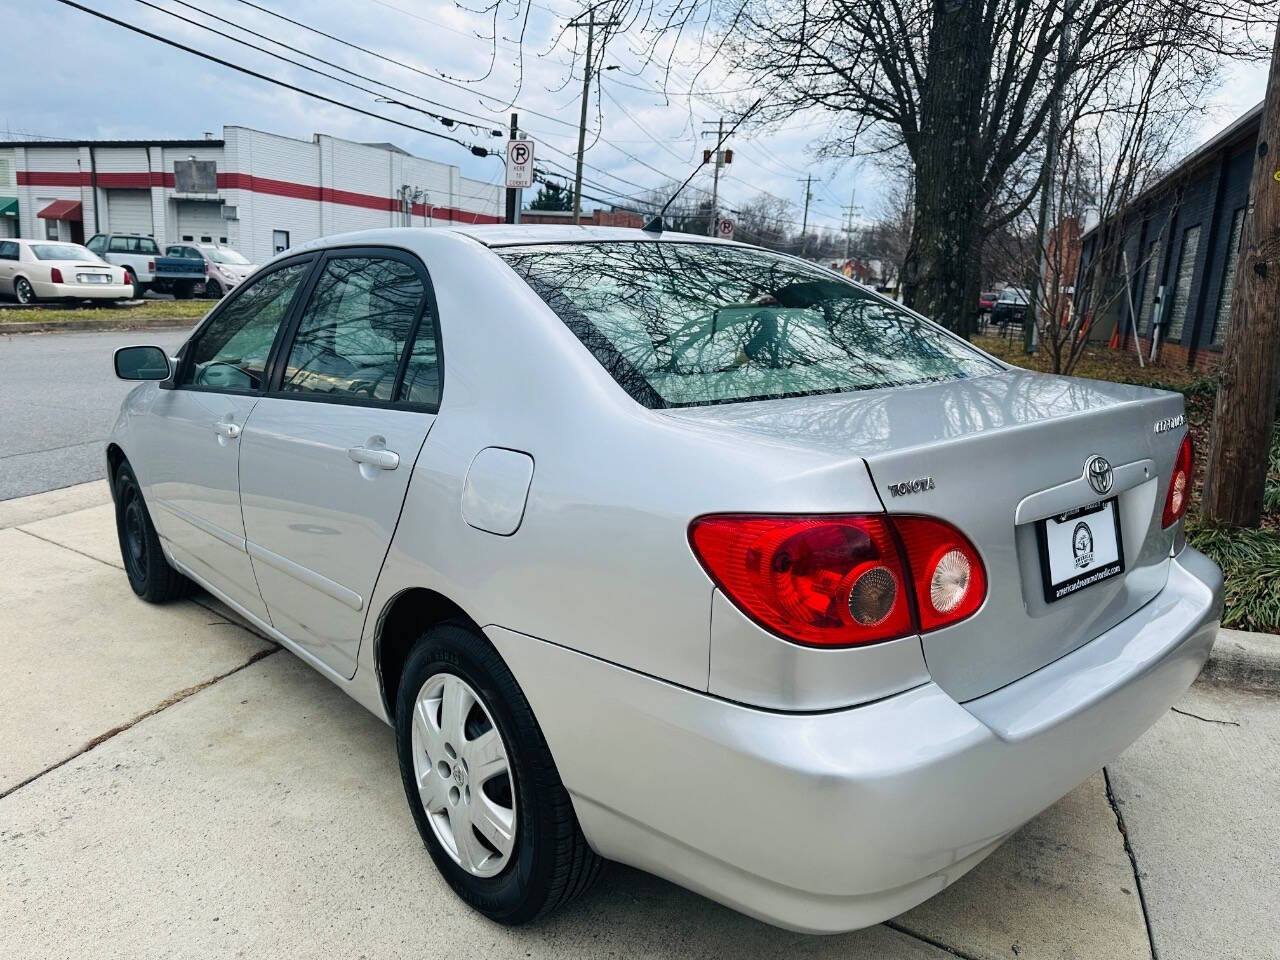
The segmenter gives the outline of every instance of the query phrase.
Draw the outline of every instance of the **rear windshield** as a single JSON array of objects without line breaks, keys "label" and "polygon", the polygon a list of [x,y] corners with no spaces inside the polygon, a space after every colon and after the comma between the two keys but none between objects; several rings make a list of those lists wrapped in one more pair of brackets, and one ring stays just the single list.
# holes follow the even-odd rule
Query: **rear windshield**
[{"label": "rear windshield", "polygon": [[75,260],[97,262],[101,259],[82,246],[74,244],[58,243],[39,243],[30,245],[33,255],[40,260],[68,261]]},{"label": "rear windshield", "polygon": [[1001,368],[964,342],[827,271],[753,249],[698,243],[630,241],[509,247],[496,251],[538,294],[631,396],[648,407],[677,407],[850,391],[988,375]]}]

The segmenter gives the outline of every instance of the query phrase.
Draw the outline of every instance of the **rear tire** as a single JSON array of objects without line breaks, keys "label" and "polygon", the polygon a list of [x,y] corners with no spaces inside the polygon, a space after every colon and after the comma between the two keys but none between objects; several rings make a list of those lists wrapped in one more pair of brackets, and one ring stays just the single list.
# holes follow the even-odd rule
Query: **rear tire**
[{"label": "rear tire", "polygon": [[[441,874],[460,898],[488,918],[508,926],[530,922],[578,896],[596,880],[605,862],[587,845],[540,728],[516,680],[494,648],[475,628],[462,621],[448,621],[428,629],[409,654],[398,689],[395,724],[399,759],[406,796],[423,841]],[[488,849],[488,861],[472,868],[462,864],[477,860],[460,853],[454,826],[470,830],[471,814],[461,804],[482,801],[496,782],[498,807],[509,810],[514,840],[490,844],[477,827],[482,858]],[[507,772],[481,782],[481,768],[471,747],[495,728]],[[451,725],[443,709],[448,687],[466,692],[460,723]],[[423,797],[436,809],[428,815]]]},{"label": "rear tire", "polygon": [[151,603],[163,603],[189,596],[194,584],[169,565],[143,499],[140,487],[130,465],[124,461],[116,471],[114,485],[117,528],[123,563],[131,587],[138,596]]},{"label": "rear tire", "polygon": [[139,299],[143,296],[143,291],[132,268],[125,266],[125,275],[126,283],[132,287],[132,291],[129,298],[132,299]]},{"label": "rear tire", "polygon": [[28,280],[23,277],[16,278],[14,289],[16,299],[19,304],[28,305],[36,303],[37,299],[33,288]]}]

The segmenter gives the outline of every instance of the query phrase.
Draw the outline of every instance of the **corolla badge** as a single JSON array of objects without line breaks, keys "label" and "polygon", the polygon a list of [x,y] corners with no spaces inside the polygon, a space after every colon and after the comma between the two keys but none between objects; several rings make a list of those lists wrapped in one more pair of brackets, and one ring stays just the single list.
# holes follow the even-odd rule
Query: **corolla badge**
[{"label": "corolla badge", "polygon": [[1113,469],[1108,460],[1099,455],[1094,455],[1087,460],[1085,466],[1085,476],[1091,488],[1100,495],[1104,495],[1111,490],[1114,480]]}]

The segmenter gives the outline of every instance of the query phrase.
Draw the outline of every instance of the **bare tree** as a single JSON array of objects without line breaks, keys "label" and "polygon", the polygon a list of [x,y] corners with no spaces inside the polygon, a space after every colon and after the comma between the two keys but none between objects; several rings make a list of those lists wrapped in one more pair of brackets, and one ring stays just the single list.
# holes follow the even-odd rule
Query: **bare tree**
[{"label": "bare tree", "polygon": [[[619,34],[634,30],[647,39],[646,55],[666,67],[690,62],[700,69],[727,50],[764,95],[758,118],[767,123],[816,106],[832,114],[833,124],[821,147],[826,155],[848,157],[857,142],[881,151],[904,151],[915,174],[914,238],[904,271],[905,300],[956,331],[970,332],[976,312],[982,237],[1022,216],[1052,172],[1028,160],[1041,147],[1048,117],[1069,90],[1077,103],[1093,103],[1096,92],[1140,57],[1170,46],[1193,67],[1209,73],[1220,56],[1261,57],[1268,51],[1251,36],[1248,27],[1272,19],[1272,0],[798,0],[608,0],[594,5],[598,17],[609,17]],[[482,9],[501,15],[523,22],[532,0],[487,0]],[[565,45],[577,42],[571,30]]]}]

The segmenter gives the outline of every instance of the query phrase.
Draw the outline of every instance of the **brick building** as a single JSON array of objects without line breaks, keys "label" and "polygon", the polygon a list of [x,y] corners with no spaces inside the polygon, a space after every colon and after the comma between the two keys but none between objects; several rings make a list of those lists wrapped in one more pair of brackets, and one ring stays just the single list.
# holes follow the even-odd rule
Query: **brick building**
[{"label": "brick building", "polygon": [[[646,221],[640,213],[615,208],[608,210],[583,211],[580,222],[584,225],[595,226],[608,226],[634,228],[642,228]],[[521,223],[528,224],[573,225],[573,211],[523,210],[520,215]]]},{"label": "brick building", "polygon": [[[1144,354],[1149,355],[1153,336],[1158,332],[1159,352],[1166,362],[1205,368],[1216,366],[1230,328],[1230,307],[1253,161],[1262,110],[1261,103],[1178,164],[1154,186],[1137,198],[1124,216],[1094,227],[1083,235],[1077,285],[1082,287],[1083,278],[1104,230],[1121,230],[1130,275],[1112,278],[1113,289],[1122,289],[1127,278],[1134,308],[1131,313],[1128,295],[1116,296],[1093,317],[1093,335],[1106,340],[1119,328],[1119,343],[1131,350],[1134,323]],[[1092,309],[1085,300],[1080,309]]]}]

